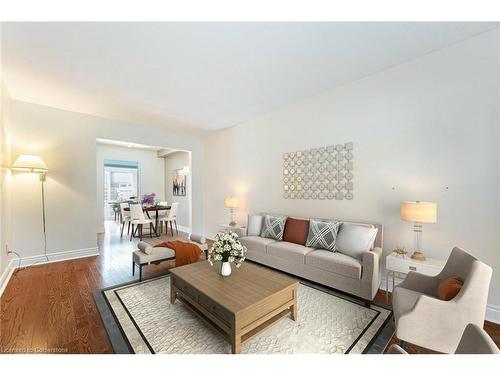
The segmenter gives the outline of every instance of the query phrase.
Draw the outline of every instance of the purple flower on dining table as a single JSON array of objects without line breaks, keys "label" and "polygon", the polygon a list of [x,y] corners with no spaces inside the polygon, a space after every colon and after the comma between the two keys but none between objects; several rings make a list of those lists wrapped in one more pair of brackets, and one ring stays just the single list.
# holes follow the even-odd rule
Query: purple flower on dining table
[{"label": "purple flower on dining table", "polygon": [[154,204],[156,195],[155,193],[150,193],[152,194],[148,194],[144,195],[142,199],[141,200],[141,204],[145,204],[152,205]]}]

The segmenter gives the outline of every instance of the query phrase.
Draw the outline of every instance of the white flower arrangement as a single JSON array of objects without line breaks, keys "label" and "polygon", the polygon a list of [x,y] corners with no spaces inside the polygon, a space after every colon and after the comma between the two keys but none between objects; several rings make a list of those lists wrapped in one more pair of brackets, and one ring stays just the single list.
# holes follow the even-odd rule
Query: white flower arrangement
[{"label": "white flower arrangement", "polygon": [[215,261],[228,262],[235,263],[236,268],[239,268],[246,257],[246,247],[242,245],[237,234],[229,231],[224,231],[216,234],[214,243],[208,252],[208,262],[213,266]]}]

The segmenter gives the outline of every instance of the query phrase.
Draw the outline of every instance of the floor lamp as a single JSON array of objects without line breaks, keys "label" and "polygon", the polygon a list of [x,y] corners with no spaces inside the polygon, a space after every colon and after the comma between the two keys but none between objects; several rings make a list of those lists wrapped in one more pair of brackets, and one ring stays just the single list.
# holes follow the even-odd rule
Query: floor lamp
[{"label": "floor lamp", "polygon": [[45,163],[41,157],[37,155],[22,154],[18,156],[18,157],[10,169],[14,170],[35,173],[39,174],[39,179],[41,183],[41,190],[42,212],[42,218],[44,241],[44,255],[48,262],[49,260],[47,253],[47,247],[46,226],[45,203],[45,199],[44,184],[46,180],[46,173],[49,171]]}]

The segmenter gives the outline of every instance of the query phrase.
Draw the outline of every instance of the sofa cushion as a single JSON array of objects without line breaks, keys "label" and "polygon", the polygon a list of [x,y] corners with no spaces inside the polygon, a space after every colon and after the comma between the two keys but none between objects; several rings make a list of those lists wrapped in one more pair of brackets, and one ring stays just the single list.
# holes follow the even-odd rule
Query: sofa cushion
[{"label": "sofa cushion", "polygon": [[305,264],[305,255],[309,253],[315,249],[293,243],[287,242],[277,242],[267,245],[267,253],[270,255],[298,263]]},{"label": "sofa cushion", "polygon": [[314,248],[335,251],[337,234],[340,226],[342,222],[332,221],[321,221],[310,219],[309,230],[307,240],[305,245],[308,247],[312,247]]},{"label": "sofa cushion", "polygon": [[248,248],[246,249],[252,251],[257,251],[261,252],[266,253],[266,246],[269,244],[276,242],[275,240],[258,236],[246,236],[240,238],[240,242],[246,247]]},{"label": "sofa cushion", "polygon": [[373,246],[378,230],[378,229],[370,225],[366,225],[347,223],[342,223],[337,234],[336,245],[336,250],[341,253],[361,260],[365,252],[369,251]]},{"label": "sofa cushion", "polygon": [[326,250],[316,250],[307,254],[305,258],[305,263],[313,267],[344,276],[360,280],[362,267],[359,260],[343,254]]},{"label": "sofa cushion", "polygon": [[253,214],[255,215],[248,215],[247,231],[247,235],[250,236],[260,236],[260,234],[262,230],[262,228],[264,217],[263,215],[259,215]]},{"label": "sofa cushion", "polygon": [[284,231],[283,237],[283,241],[284,241],[301,245],[305,245],[308,235],[309,224],[309,220],[296,219],[292,218],[287,218]]},{"label": "sofa cushion", "polygon": [[277,216],[265,215],[261,233],[261,237],[268,238],[281,241],[283,237],[284,230],[286,219],[286,217],[282,216]]}]

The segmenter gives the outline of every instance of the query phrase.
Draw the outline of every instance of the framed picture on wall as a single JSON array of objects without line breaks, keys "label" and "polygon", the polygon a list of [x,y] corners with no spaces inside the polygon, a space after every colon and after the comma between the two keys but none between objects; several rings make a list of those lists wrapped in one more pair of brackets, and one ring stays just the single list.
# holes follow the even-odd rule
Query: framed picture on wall
[{"label": "framed picture on wall", "polygon": [[173,196],[186,196],[186,186],[187,178],[186,174],[183,173],[183,169],[177,169],[173,171],[173,177],[172,181],[173,185]]}]

